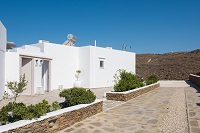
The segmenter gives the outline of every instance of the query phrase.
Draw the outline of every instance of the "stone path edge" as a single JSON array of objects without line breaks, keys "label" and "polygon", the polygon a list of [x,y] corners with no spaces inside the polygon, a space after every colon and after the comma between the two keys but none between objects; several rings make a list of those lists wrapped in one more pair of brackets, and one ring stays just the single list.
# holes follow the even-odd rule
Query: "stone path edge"
[{"label": "stone path edge", "polygon": [[188,101],[187,97],[186,88],[184,88],[185,95],[186,103],[186,110],[187,118],[187,122],[188,126],[187,124],[188,128],[188,133],[190,133],[189,119],[189,112],[188,108],[189,110],[188,105]]}]

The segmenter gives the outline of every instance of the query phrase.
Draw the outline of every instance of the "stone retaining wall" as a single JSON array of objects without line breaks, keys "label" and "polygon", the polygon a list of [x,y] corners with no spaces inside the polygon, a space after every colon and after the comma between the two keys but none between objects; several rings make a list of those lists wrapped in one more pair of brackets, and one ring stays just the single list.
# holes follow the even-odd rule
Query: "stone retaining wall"
[{"label": "stone retaining wall", "polygon": [[127,101],[132,99],[138,96],[148,92],[157,88],[160,87],[160,83],[156,83],[151,85],[150,85],[139,88],[132,90],[124,92],[107,92],[106,94],[106,98],[109,100],[123,101]]},{"label": "stone retaining wall", "polygon": [[191,74],[189,76],[189,80],[194,83],[198,85],[199,87],[200,85],[200,76]]},{"label": "stone retaining wall", "polygon": [[[2,132],[4,133],[19,132],[24,132],[39,133],[37,132],[45,133],[49,133],[56,132],[72,125],[86,118],[94,115],[102,111],[103,111],[103,102],[102,100],[93,104],[89,104],[89,106],[82,107],[78,109],[69,111],[58,115],[52,116],[48,118],[31,123],[24,126],[6,131]],[[10,124],[6,125],[4,126],[9,126]],[[14,124],[16,123],[11,123]]]}]

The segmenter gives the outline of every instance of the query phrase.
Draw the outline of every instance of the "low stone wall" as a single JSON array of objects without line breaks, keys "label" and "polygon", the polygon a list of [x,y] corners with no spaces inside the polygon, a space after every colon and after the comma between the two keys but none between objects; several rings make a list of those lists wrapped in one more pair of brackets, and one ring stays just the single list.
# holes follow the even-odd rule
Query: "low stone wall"
[{"label": "low stone wall", "polygon": [[199,87],[200,85],[200,76],[192,74],[189,75],[189,80],[194,83],[198,85]]},{"label": "low stone wall", "polygon": [[[39,133],[37,132],[46,133],[44,132],[49,133],[56,132],[72,125],[86,118],[94,115],[102,111],[103,111],[103,101],[101,100],[97,101],[99,102],[95,102],[88,105],[81,105],[81,107],[78,107],[78,109],[75,107],[68,107],[72,109],[69,109],[70,111],[65,112],[65,109],[58,110],[58,111],[57,115],[52,116],[52,114],[53,112],[48,113],[45,117],[49,117],[48,118],[38,118],[42,120],[33,120],[36,121],[29,124],[13,129],[8,130],[3,132],[3,133],[20,132],[24,132]],[[12,123],[10,124],[20,125],[20,120],[19,122]],[[7,125],[3,125],[6,126],[11,127],[13,126],[9,124]],[[0,126],[0,130],[1,132],[1,128]],[[47,116],[49,115],[50,117]],[[28,121],[27,119],[26,121]],[[66,109],[67,111],[67,108]]]},{"label": "low stone wall", "polygon": [[127,101],[132,99],[138,96],[148,92],[157,88],[160,87],[160,83],[157,83],[153,84],[139,88],[124,92],[107,92],[106,94],[106,98],[109,100],[123,101]]}]

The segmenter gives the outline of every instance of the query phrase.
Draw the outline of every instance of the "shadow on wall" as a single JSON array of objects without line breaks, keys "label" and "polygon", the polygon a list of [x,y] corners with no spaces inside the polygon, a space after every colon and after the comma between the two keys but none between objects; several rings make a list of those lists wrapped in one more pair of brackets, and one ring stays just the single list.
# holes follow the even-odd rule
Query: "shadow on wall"
[{"label": "shadow on wall", "polygon": [[189,87],[192,87],[196,89],[198,91],[195,93],[200,93],[200,86],[199,86],[195,84],[189,80],[185,80],[185,82],[189,85],[191,86]]},{"label": "shadow on wall", "polygon": [[[195,84],[189,80],[186,80],[186,83],[189,85],[191,85],[189,86],[195,89],[196,89],[196,93],[200,93],[200,86],[199,86]],[[200,106],[200,103],[196,103],[197,106]],[[200,97],[199,95],[198,97]]]}]

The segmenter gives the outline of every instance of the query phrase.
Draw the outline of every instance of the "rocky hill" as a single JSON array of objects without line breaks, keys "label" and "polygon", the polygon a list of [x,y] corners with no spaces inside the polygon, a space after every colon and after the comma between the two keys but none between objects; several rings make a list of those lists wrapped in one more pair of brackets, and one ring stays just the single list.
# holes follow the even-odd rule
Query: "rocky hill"
[{"label": "rocky hill", "polygon": [[188,79],[190,73],[195,74],[196,74],[200,72],[200,49],[198,49],[193,51],[187,52],[177,52],[162,54],[137,54],[136,57],[136,73],[143,76],[145,78],[149,75],[155,74],[160,80],[183,80]]}]

